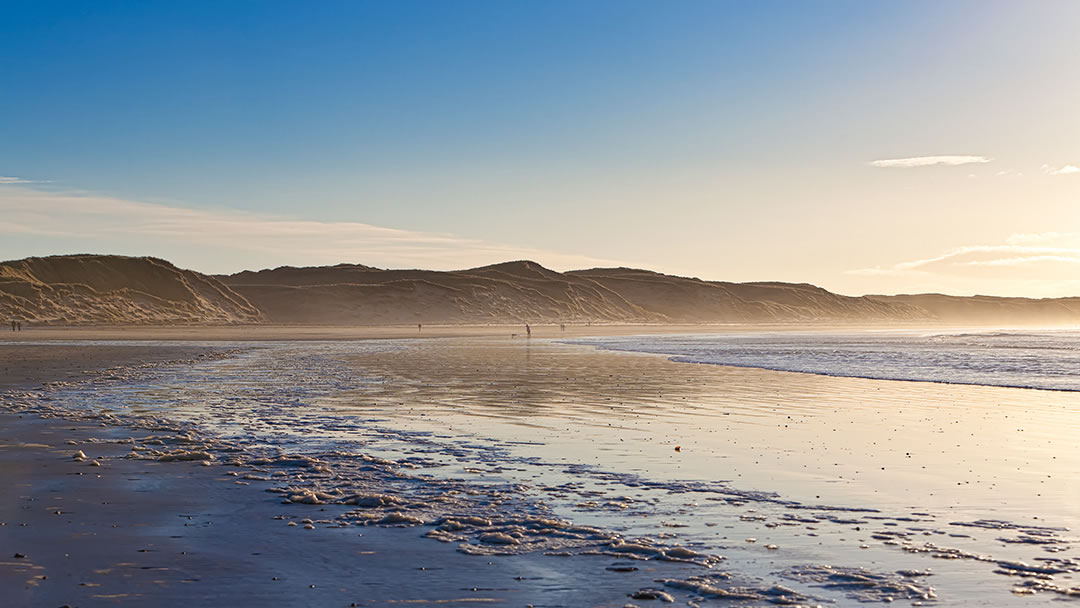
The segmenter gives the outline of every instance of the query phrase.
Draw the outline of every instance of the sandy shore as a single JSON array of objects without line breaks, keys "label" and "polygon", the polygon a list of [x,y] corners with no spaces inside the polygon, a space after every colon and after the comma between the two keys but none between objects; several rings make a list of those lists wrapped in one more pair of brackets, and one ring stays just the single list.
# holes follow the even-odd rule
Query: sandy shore
[{"label": "sandy shore", "polygon": [[[930,584],[944,601],[973,605],[1028,605],[1068,594],[1080,560],[1069,552],[1078,520],[1076,485],[1068,483],[1080,462],[1072,447],[1080,419],[1080,393],[871,380],[672,362],[663,356],[610,352],[544,339],[511,339],[507,334],[439,340],[290,340],[284,328],[263,328],[264,341],[161,340],[175,330],[140,330],[141,340],[77,342],[59,329],[50,340],[0,342],[0,404],[112,413],[111,427],[95,421],[0,414],[0,481],[8,490],[0,506],[0,591],[17,606],[206,605],[376,605],[400,602],[468,605],[623,606],[636,589],[677,581],[668,590],[682,602],[696,597],[689,578],[775,600],[775,584],[796,588],[807,604],[917,599]],[[523,531],[522,542],[542,547],[500,556],[502,544],[482,540],[493,529],[510,530],[538,511],[604,530],[558,557],[546,555],[545,532]],[[218,438],[211,465],[126,458],[133,448],[171,450],[183,443],[179,425],[186,420]],[[612,553],[610,531],[632,540],[727,557],[706,567]],[[1046,562],[1061,571],[1053,589],[1042,578],[1027,586],[1022,564]],[[487,520],[449,528],[452,538],[429,537],[449,518]],[[384,528],[380,517],[416,516],[414,527]],[[181,361],[129,375],[122,366]],[[177,422],[135,428],[141,415]],[[316,456],[320,466],[290,463],[295,454]],[[874,584],[843,586],[865,570]],[[267,443],[282,459],[257,462]],[[313,504],[301,504],[306,492],[329,492]],[[78,385],[40,387],[46,382],[83,379]],[[103,376],[83,372],[116,367]]]},{"label": "sandy shore", "polygon": [[32,388],[47,382],[71,381],[85,378],[88,372],[126,365],[160,363],[169,361],[187,359],[212,352],[209,348],[195,346],[122,344],[21,344],[0,342],[0,391],[18,388]]},{"label": "sandy shore", "polygon": [[[222,476],[220,468],[188,463],[159,463],[122,459],[129,446],[99,441],[124,438],[123,430],[4,415],[0,420],[0,479],[9,492],[0,505],[0,586],[7,606],[202,605],[366,605],[391,600],[479,605],[508,602],[522,606],[536,582],[535,575],[544,570],[529,559],[491,562],[454,553],[454,547],[421,539],[410,531],[371,527],[345,534],[291,527],[277,516],[296,518],[318,515],[282,507],[276,497]],[[75,462],[70,455],[81,448],[91,460]]]},{"label": "sandy shore", "polygon": [[[322,341],[340,340],[485,337],[526,338],[525,325],[424,325],[419,330],[416,325],[376,326],[347,326],[262,324],[264,325],[200,326],[68,326],[26,327],[20,332],[0,331],[0,343],[81,340],[104,341],[186,341],[190,342],[239,341],[283,341],[287,340]],[[740,324],[680,325],[566,325],[564,329],[558,325],[531,324],[532,337],[539,339],[573,338],[577,337],[689,333],[693,334],[774,331],[847,331],[909,327],[904,325],[858,324],[832,325],[781,324],[763,325]]]},{"label": "sandy shore", "polygon": [[[20,332],[0,332],[0,342],[89,340],[98,341],[286,341],[301,340],[308,341],[422,338],[485,337],[527,338],[525,324],[517,325],[426,325],[419,329],[415,326],[244,325],[228,326],[78,326],[25,328]],[[530,325],[533,338],[548,338],[655,333],[698,333],[711,330],[726,331],[732,326],[617,325],[569,326],[563,329],[556,325]]]},{"label": "sandy shore", "polygon": [[[147,435],[143,430],[5,412],[0,415],[0,483],[5,490],[0,506],[0,590],[5,606],[113,606],[266,605],[359,606],[391,603],[471,605],[526,605],[538,596],[551,606],[624,605],[629,588],[624,574],[604,570],[601,562],[583,571],[571,561],[532,554],[492,559],[458,553],[453,545],[423,539],[419,530],[372,527],[340,529],[331,522],[342,506],[314,509],[306,505],[283,505],[278,494],[265,492],[269,482],[245,482],[227,474],[229,467],[191,462],[158,462],[125,458],[131,449],[129,437]],[[89,370],[195,356],[208,351],[199,347],[64,344],[37,346],[8,344],[0,348],[0,389],[30,389],[44,382],[78,380]],[[646,568],[657,575],[680,575],[684,565],[659,563]],[[288,525],[313,517],[316,529]],[[80,450],[87,460],[72,458]]]}]

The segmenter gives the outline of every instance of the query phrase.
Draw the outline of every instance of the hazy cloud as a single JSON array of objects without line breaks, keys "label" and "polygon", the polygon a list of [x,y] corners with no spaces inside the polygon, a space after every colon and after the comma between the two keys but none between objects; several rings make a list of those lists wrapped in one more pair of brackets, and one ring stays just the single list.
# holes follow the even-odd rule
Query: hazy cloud
[{"label": "hazy cloud", "polygon": [[1073,278],[1080,269],[1080,233],[1070,233],[1048,232],[1036,234],[1015,234],[1007,238],[1005,244],[966,246],[955,248],[936,256],[901,262],[885,267],[879,266],[850,270],[848,274],[867,276],[895,276],[937,275],[1040,280],[1064,280]]},{"label": "hazy cloud", "polygon": [[869,163],[872,166],[880,168],[913,168],[939,165],[952,166],[990,162],[994,159],[982,156],[969,156],[948,155],[944,156],[930,156],[890,159],[876,160]]},{"label": "hazy cloud", "polygon": [[1080,173],[1080,167],[1073,165],[1065,165],[1058,167],[1047,165],[1043,165],[1042,168],[1043,172],[1049,175],[1066,175]]},{"label": "hazy cloud", "polygon": [[1036,243],[1047,243],[1080,240],[1080,233],[1066,232],[1046,232],[1042,233],[1019,233],[1011,235],[1006,239],[1006,243],[1012,245],[1018,245]]},{"label": "hazy cloud", "polygon": [[1057,247],[1041,247],[1017,245],[992,245],[988,246],[973,246],[959,247],[939,256],[920,260],[899,263],[894,266],[897,270],[914,270],[930,272],[953,272],[966,268],[984,266],[1015,266],[1040,262],[1057,262],[1071,264],[1080,264],[1080,249]]},{"label": "hazy cloud", "polygon": [[25,184],[32,183],[32,181],[23,178],[8,176],[0,176],[0,185],[17,184]]},{"label": "hazy cloud", "polygon": [[445,233],[409,231],[355,222],[316,221],[223,209],[198,209],[126,200],[77,192],[51,192],[19,186],[0,190],[0,235],[29,235],[57,237],[58,243],[79,238],[80,242],[101,242],[101,250],[116,251],[116,243],[139,249],[145,255],[157,255],[153,248],[166,245],[179,245],[198,249],[200,253],[221,252],[222,268],[196,268],[210,272],[226,271],[240,253],[268,264],[286,263],[310,265],[352,262],[391,268],[411,267],[457,269],[525,258],[559,269],[625,265],[629,262],[493,243]]},{"label": "hazy cloud", "polygon": [[1071,255],[1033,255],[991,259],[989,260],[974,260],[967,262],[968,265],[975,266],[1016,266],[1046,262],[1057,263],[1072,264],[1070,265],[1080,264],[1080,256],[1075,253]]}]

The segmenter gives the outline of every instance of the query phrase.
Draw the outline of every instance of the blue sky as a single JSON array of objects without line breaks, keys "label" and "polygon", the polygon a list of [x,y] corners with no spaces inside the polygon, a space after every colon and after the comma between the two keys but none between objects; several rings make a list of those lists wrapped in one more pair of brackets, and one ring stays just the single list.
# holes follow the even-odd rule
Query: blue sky
[{"label": "blue sky", "polygon": [[456,268],[527,256],[556,269],[622,263],[719,280],[807,281],[846,293],[931,291],[1080,296],[1080,204],[1080,124],[1073,109],[1080,106],[1080,4],[1068,2],[431,2],[253,2],[4,2],[0,27],[0,259],[81,251],[155,255],[203,271],[346,262],[392,267]]}]

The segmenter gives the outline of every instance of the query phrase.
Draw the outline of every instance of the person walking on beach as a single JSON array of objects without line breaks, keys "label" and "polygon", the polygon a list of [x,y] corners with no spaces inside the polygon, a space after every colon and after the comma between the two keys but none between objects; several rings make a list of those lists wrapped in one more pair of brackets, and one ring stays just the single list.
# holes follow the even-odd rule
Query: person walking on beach
[{"label": "person walking on beach", "polygon": [[11,329],[14,333],[16,331],[16,327],[17,323],[15,320],[12,320],[11,323]]},{"label": "person walking on beach", "polygon": [[418,332],[421,332],[422,330],[422,324],[420,323],[418,323]]},{"label": "person walking on beach", "polygon": [[21,332],[22,326],[21,321],[18,321],[17,324],[17,330]]},{"label": "person walking on beach", "polygon": [[530,337],[531,339],[531,326],[530,328],[529,324],[525,324],[525,326],[527,337]]}]

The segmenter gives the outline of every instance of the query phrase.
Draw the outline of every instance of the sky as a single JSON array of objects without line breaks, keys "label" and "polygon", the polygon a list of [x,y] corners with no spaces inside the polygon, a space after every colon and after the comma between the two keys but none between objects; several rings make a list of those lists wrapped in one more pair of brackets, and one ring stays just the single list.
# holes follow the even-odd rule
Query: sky
[{"label": "sky", "polygon": [[628,265],[708,280],[809,282],[847,295],[936,292],[1041,297],[1080,296],[1080,35],[1080,2],[961,0],[853,1],[585,1],[65,2],[0,2],[0,260],[68,253],[151,255],[209,274],[270,267],[355,263],[390,268],[458,269],[526,258],[556,270]]}]

